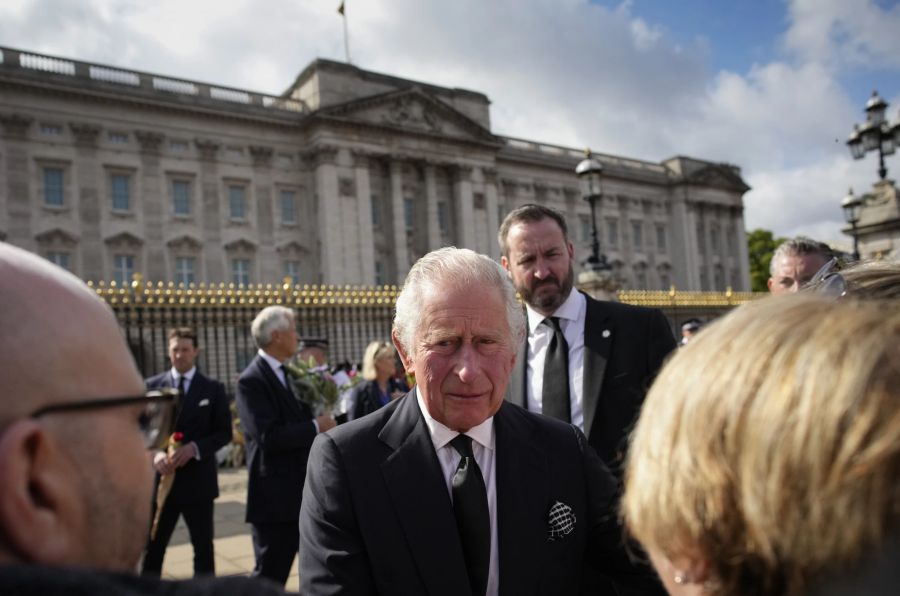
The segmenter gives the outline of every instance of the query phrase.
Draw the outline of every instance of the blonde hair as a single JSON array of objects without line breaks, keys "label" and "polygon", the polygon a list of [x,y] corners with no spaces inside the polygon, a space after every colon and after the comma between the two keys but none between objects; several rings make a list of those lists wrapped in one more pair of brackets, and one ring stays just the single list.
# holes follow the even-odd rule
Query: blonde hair
[{"label": "blonde hair", "polygon": [[897,529],[900,518],[900,310],[896,301],[862,302],[797,295],[765,299],[745,306],[709,326],[665,365],[648,394],[629,449],[622,509],[627,529],[646,547],[674,559],[702,559],[710,568],[710,594],[799,594],[822,572],[842,569],[881,544]]},{"label": "blonde hair", "polygon": [[366,380],[375,380],[377,376],[375,364],[378,360],[388,357],[394,358],[396,352],[391,342],[377,341],[369,343],[364,353],[361,376]]}]

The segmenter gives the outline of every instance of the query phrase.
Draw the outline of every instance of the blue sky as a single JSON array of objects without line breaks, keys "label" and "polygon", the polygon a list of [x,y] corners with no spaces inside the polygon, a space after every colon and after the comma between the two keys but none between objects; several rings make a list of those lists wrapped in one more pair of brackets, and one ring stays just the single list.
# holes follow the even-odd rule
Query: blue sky
[{"label": "blue sky", "polygon": [[[890,103],[889,119],[900,118],[900,2],[881,0],[602,0],[346,0],[352,59],[359,67],[436,84],[477,90],[489,95],[493,130],[501,134],[657,161],[679,154],[737,164],[753,190],[744,195],[746,228],[765,227],[781,235],[806,234],[847,245],[839,205],[849,186],[864,193],[876,179],[876,156],[853,162],[844,142],[874,88]],[[339,0],[81,0],[4,0],[0,5],[0,45],[270,93],[281,93],[315,57],[344,59],[342,22],[336,11]],[[891,175],[900,177],[900,154],[886,159]]]}]

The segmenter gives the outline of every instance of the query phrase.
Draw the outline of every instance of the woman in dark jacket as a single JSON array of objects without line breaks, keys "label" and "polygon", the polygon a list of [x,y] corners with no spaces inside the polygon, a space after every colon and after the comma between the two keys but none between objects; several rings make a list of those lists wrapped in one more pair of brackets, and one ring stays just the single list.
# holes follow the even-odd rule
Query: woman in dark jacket
[{"label": "woman in dark jacket", "polygon": [[362,375],[364,381],[355,387],[351,403],[353,403],[351,419],[359,418],[377,410],[402,394],[396,385],[393,378],[396,372],[396,352],[392,344],[388,342],[377,341],[369,344],[366,349],[363,360]]}]

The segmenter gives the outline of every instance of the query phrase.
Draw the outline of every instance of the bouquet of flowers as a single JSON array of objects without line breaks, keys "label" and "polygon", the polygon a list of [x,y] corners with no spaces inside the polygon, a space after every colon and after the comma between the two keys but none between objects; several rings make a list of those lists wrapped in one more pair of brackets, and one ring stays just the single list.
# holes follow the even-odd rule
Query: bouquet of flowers
[{"label": "bouquet of flowers", "polygon": [[[156,509],[150,533],[151,540],[155,537],[159,521],[164,504],[172,488],[174,481],[175,473],[160,475],[156,496]],[[169,439],[167,447],[167,455],[170,456],[183,444],[184,436],[182,432],[174,432]]]},{"label": "bouquet of flowers", "polygon": [[283,364],[288,374],[288,380],[296,397],[311,408],[314,416],[325,414],[331,414],[336,408],[339,402],[339,390],[333,378],[328,371],[327,366],[316,366],[315,359],[311,358],[307,361],[299,359]]}]

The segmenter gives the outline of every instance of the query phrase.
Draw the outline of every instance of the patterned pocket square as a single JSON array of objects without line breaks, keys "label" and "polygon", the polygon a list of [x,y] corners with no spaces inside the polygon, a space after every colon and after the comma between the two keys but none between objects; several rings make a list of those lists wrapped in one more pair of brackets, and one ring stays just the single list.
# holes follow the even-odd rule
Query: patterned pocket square
[{"label": "patterned pocket square", "polygon": [[576,518],[571,507],[557,500],[548,511],[548,541],[551,542],[561,539],[572,532],[575,528]]}]

